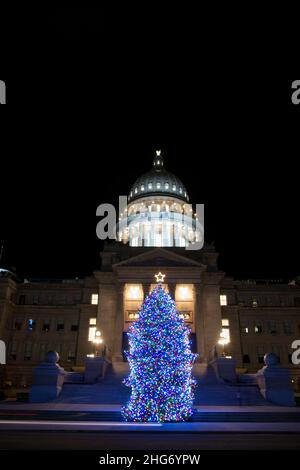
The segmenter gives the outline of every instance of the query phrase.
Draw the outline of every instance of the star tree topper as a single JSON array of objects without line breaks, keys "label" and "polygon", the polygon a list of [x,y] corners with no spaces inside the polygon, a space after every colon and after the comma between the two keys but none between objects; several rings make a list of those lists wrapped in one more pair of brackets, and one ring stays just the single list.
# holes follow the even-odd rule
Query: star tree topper
[{"label": "star tree topper", "polygon": [[166,275],[161,273],[160,271],[159,273],[155,275],[156,281],[158,283],[163,283],[166,276]]}]

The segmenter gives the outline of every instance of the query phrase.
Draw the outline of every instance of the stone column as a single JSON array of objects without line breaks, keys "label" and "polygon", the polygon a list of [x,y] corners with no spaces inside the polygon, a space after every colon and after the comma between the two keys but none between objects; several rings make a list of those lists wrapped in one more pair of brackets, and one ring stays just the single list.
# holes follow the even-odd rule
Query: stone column
[{"label": "stone column", "polygon": [[168,283],[169,294],[171,295],[172,299],[176,300],[175,299],[176,285],[176,283]]},{"label": "stone column", "polygon": [[106,350],[107,359],[111,359],[114,349],[115,340],[114,335],[114,327],[116,319],[118,312],[118,307],[117,303],[118,301],[115,282],[111,281],[111,283],[100,283],[99,288],[99,302],[97,320],[97,328],[101,331],[104,342],[104,346]]},{"label": "stone column", "polygon": [[114,332],[113,348],[113,352],[112,361],[115,362],[123,362],[124,358],[123,357],[122,343],[123,343],[124,319],[124,297],[125,283],[121,282],[116,285],[117,293],[117,307]]},{"label": "stone column", "polygon": [[205,359],[204,341],[204,334],[205,336],[204,327],[204,322],[203,313],[201,309],[201,305],[202,287],[200,284],[194,284],[194,291],[193,289],[194,297],[194,318],[195,328],[197,347],[197,352],[199,355],[200,362]]},{"label": "stone column", "polygon": [[146,296],[150,294],[151,283],[143,283],[144,301],[146,297]]},{"label": "stone column", "polygon": [[220,282],[223,277],[223,273],[206,273],[204,277],[204,283],[201,298],[201,310],[203,317],[204,345],[204,355],[207,361],[210,357],[213,350],[218,344],[219,339],[222,326],[222,316],[220,302]]}]

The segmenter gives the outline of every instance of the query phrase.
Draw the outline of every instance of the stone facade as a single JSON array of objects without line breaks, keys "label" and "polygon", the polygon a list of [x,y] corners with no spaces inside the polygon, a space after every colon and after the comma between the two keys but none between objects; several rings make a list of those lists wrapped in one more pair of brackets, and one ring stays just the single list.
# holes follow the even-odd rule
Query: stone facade
[{"label": "stone facade", "polygon": [[91,340],[97,329],[101,331],[103,340],[101,352],[111,361],[120,362],[124,360],[123,352],[126,347],[126,332],[130,323],[137,318],[139,307],[155,282],[154,275],[160,271],[166,274],[165,286],[176,300],[178,308],[191,328],[193,348],[199,355],[199,361],[206,362],[211,359],[216,347],[221,351],[218,342],[222,328],[229,330],[230,342],[224,349],[225,355],[234,357],[239,367],[254,373],[262,367],[264,354],[273,351],[280,359],[281,365],[289,368],[295,384],[300,374],[299,366],[291,365],[291,343],[300,337],[300,286],[269,283],[236,281],[224,275],[217,267],[217,254],[211,245],[200,251],[188,251],[183,248],[132,248],[118,242],[106,244],[101,255],[102,261],[101,268],[85,279],[54,281],[20,281],[9,272],[2,272],[0,279],[0,338],[7,344],[7,365],[2,370],[2,379],[13,382],[15,386],[30,385],[32,368],[42,361],[49,350],[57,350],[61,357],[61,365],[67,370],[84,365],[87,355],[95,354],[95,345]]}]

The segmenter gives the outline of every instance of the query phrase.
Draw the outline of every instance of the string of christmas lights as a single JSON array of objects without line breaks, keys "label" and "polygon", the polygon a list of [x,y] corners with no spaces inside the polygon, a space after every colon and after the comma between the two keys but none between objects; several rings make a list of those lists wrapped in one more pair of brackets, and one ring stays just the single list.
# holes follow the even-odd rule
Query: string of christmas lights
[{"label": "string of christmas lights", "polygon": [[122,411],[123,416],[127,421],[140,422],[179,422],[187,420],[192,416],[193,410],[194,389],[197,383],[192,377],[192,368],[197,355],[192,353],[189,339],[190,329],[179,316],[175,302],[159,283],[146,299],[140,310],[139,320],[130,327],[128,332],[129,340],[129,352],[125,352],[130,366],[130,374],[123,382],[132,389],[129,401]]}]

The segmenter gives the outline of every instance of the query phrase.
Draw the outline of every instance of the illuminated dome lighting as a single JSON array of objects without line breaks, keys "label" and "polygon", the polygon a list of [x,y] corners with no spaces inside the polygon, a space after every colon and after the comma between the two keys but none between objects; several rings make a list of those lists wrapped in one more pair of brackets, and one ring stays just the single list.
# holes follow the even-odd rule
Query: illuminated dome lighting
[{"label": "illuminated dome lighting", "polygon": [[161,151],[156,151],[156,156],[155,156],[152,169],[137,179],[135,183],[132,187],[129,196],[129,201],[131,202],[137,200],[146,196],[146,195],[157,196],[167,195],[165,196],[174,196],[183,201],[188,202],[189,198],[185,187],[180,180],[173,174],[164,168],[164,160]]},{"label": "illuminated dome lighting", "polygon": [[133,247],[187,247],[191,244],[202,241],[203,234],[199,223],[190,204],[187,191],[181,180],[164,168],[164,160],[161,151],[156,151],[152,169],[137,180],[131,189],[126,214],[120,214],[118,229],[118,240]]}]

